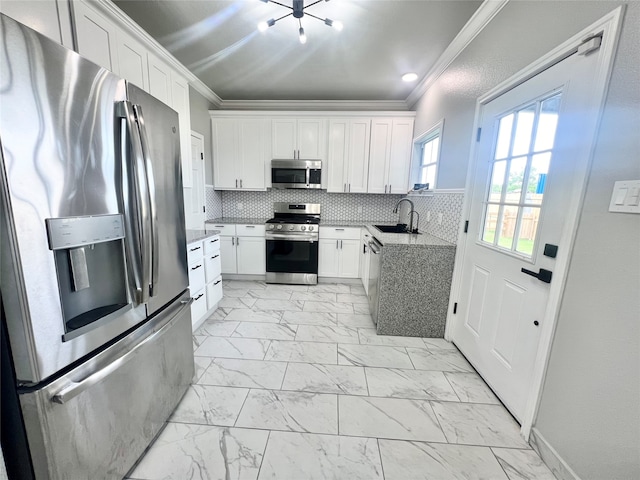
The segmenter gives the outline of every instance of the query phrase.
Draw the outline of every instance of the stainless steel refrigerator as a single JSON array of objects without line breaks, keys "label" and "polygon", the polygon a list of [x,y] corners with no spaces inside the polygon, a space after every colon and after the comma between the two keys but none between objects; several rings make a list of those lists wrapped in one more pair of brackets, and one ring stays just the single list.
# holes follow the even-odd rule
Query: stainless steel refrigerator
[{"label": "stainless steel refrigerator", "polygon": [[142,90],[7,17],[0,14],[0,46],[1,239],[1,297],[15,377],[15,387],[33,470],[37,479],[81,479],[122,478],[150,444],[185,392],[194,374],[177,113]]}]

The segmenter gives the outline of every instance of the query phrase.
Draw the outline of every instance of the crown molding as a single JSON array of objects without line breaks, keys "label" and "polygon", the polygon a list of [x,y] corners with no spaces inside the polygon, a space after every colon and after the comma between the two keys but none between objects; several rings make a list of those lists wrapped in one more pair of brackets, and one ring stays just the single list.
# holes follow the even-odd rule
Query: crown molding
[{"label": "crown molding", "polygon": [[108,0],[85,0],[86,3],[97,9],[120,27],[126,30],[128,33],[144,43],[153,53],[172,68],[180,73],[188,82],[190,86],[203,96],[217,108],[222,104],[222,99],[216,94],[192,72],[180,62],[164,47],[121,10],[115,4]]},{"label": "crown molding", "polygon": [[209,114],[210,118],[230,117],[236,118],[249,116],[270,118],[281,117],[318,117],[322,118],[351,117],[392,117],[413,118],[417,115],[415,111],[401,110],[403,111],[375,110],[360,110],[356,111],[334,110],[300,110],[296,109],[290,110],[219,110],[209,110]]},{"label": "crown molding", "polygon": [[418,101],[448,67],[501,10],[510,0],[485,0],[476,11],[464,26],[441,55],[422,81],[416,87],[405,100],[406,108],[413,108]]},{"label": "crown molding", "polygon": [[329,111],[408,111],[406,101],[381,100],[383,101],[335,100],[222,100],[219,108],[226,110],[264,110],[275,111],[282,110]]}]

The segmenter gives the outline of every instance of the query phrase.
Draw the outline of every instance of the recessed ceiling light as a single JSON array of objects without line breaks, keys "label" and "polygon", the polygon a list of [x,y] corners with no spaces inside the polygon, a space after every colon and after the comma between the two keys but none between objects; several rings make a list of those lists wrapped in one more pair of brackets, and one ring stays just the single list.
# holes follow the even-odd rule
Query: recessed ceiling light
[{"label": "recessed ceiling light", "polygon": [[418,75],[416,73],[410,72],[411,73],[407,73],[402,76],[402,80],[405,82],[413,82],[417,80],[418,79]]}]

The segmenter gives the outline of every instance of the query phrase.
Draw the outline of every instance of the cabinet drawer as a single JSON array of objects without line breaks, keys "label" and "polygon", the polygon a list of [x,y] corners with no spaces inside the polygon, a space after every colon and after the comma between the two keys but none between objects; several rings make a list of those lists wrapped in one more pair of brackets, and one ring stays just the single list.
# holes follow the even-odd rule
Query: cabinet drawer
[{"label": "cabinet drawer", "polygon": [[346,239],[351,239],[360,240],[361,228],[345,227],[331,227],[321,226],[319,229],[319,238]]},{"label": "cabinet drawer", "polygon": [[265,225],[236,225],[236,234],[239,236],[246,236],[265,237]]},{"label": "cabinet drawer", "polygon": [[192,292],[201,289],[205,284],[205,276],[204,259],[201,258],[200,260],[189,265],[188,275],[189,277],[189,286]]},{"label": "cabinet drawer", "polygon": [[207,300],[207,310],[211,310],[223,297],[222,282],[221,276],[220,276],[212,282],[207,284],[206,288]]},{"label": "cabinet drawer", "polygon": [[220,236],[234,236],[236,233],[236,224],[207,224],[206,231],[216,230],[220,231]]},{"label": "cabinet drawer", "polygon": [[221,260],[220,253],[218,250],[217,252],[206,254],[204,264],[205,262],[205,272],[206,282],[208,283],[212,281],[221,275]]},{"label": "cabinet drawer", "polygon": [[203,258],[204,250],[202,241],[198,242],[191,243],[187,245],[187,262],[189,265]]},{"label": "cabinet drawer", "polygon": [[192,294],[193,301],[191,305],[192,325],[196,324],[206,313],[208,311],[207,304],[207,300],[206,295],[205,288],[201,288],[201,289]]},{"label": "cabinet drawer", "polygon": [[204,252],[205,256],[208,255],[216,253],[214,252],[219,252],[220,248],[220,239],[219,235],[214,237],[208,238],[203,241],[204,245]]}]

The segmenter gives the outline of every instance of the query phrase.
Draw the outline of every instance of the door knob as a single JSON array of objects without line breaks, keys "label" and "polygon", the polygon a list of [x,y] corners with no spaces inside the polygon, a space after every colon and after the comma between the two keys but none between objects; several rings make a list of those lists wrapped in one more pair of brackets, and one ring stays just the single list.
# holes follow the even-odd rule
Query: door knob
[{"label": "door knob", "polygon": [[521,267],[521,272],[534,277],[541,281],[545,283],[550,283],[552,278],[552,271],[540,268],[538,273]]}]

